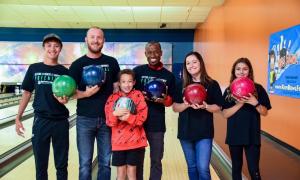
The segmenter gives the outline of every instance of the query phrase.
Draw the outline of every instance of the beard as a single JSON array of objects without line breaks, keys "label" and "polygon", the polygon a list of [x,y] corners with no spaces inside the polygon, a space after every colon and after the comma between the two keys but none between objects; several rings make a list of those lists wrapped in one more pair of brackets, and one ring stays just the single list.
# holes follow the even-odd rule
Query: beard
[{"label": "beard", "polygon": [[96,48],[92,46],[88,43],[87,42],[88,49],[89,51],[96,54],[101,52],[101,51],[103,47],[104,46],[98,46],[98,43]]}]

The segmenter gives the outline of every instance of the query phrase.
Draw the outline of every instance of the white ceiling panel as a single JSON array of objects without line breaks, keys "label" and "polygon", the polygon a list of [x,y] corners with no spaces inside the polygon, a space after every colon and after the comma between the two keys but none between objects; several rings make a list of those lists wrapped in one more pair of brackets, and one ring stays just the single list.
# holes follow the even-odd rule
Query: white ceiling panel
[{"label": "white ceiling panel", "polygon": [[166,23],[166,27],[163,29],[181,29],[180,25],[182,24],[180,23]]},{"label": "white ceiling panel", "polygon": [[127,0],[90,0],[94,5],[105,6],[128,6],[128,4]]},{"label": "white ceiling panel", "polygon": [[133,14],[131,8],[132,7],[118,7],[108,6],[104,6],[103,5],[102,10],[107,18],[109,22],[133,22]]},{"label": "white ceiling panel", "polygon": [[158,29],[161,23],[137,23],[137,28],[140,29]]},{"label": "white ceiling panel", "polygon": [[20,4],[20,1],[18,0],[0,0],[0,4]]},{"label": "white ceiling panel", "polygon": [[91,1],[89,0],[57,0],[57,5],[65,6],[69,5],[70,6],[89,6],[93,5]]},{"label": "white ceiling panel", "polygon": [[[52,19],[50,15],[43,10],[40,6],[34,5],[17,5],[12,7],[13,11],[20,15],[20,19],[21,17],[26,19],[26,21],[32,21],[34,24],[35,20],[37,22],[46,21],[50,21],[48,20]],[[37,18],[38,16],[38,20]]]},{"label": "white ceiling panel", "polygon": [[133,15],[136,23],[137,22],[160,22],[161,12],[161,7],[133,7],[132,9],[133,11]]},{"label": "white ceiling panel", "polygon": [[149,1],[143,0],[0,0],[0,27],[15,27],[60,28],[87,28],[93,25],[99,26],[103,28],[118,28],[131,29],[159,29],[162,23],[166,23],[168,26],[163,28],[176,29],[187,29],[194,28],[196,24],[205,21],[212,7],[220,5],[225,1],[223,0],[153,0]]},{"label": "white ceiling panel", "polygon": [[107,22],[107,19],[103,12],[101,8],[97,6],[86,6],[82,7],[78,6],[71,6],[75,13],[79,18],[81,21],[86,22],[94,21],[97,22],[97,21],[102,22]]},{"label": "white ceiling panel", "polygon": [[50,14],[53,19],[57,21],[61,22],[65,21],[76,22],[81,19],[75,14],[75,13],[73,9],[69,6],[41,6],[44,11],[49,14]]},{"label": "white ceiling panel", "polygon": [[[115,25],[111,22],[107,23],[97,22],[90,22],[91,26],[97,26],[104,29],[113,28],[114,26]],[[88,28],[88,27],[89,26],[85,27]]]},{"label": "white ceiling panel", "polygon": [[53,6],[57,5],[57,4],[56,0],[19,0],[20,4],[27,5],[55,5]]},{"label": "white ceiling panel", "polygon": [[131,6],[161,6],[163,4],[163,0],[147,0],[149,1],[145,0],[128,0],[128,4]]},{"label": "white ceiling panel", "polygon": [[26,27],[31,28],[38,28],[36,27],[41,28],[46,28],[44,27],[48,28],[48,24],[42,21],[38,22],[37,21],[33,22],[29,21],[25,21],[24,24]]},{"label": "white ceiling panel", "polygon": [[0,8],[0,21],[16,21],[21,18],[19,13],[18,15],[13,9],[14,6],[12,5],[2,5],[1,3]]},{"label": "white ceiling panel", "polygon": [[89,22],[68,22],[68,25],[70,25],[72,29],[73,28],[84,28],[92,26],[91,25],[91,23]]},{"label": "white ceiling panel", "polygon": [[136,23],[129,22],[126,22],[122,23],[114,23],[114,27],[117,29],[135,29],[136,27]]},{"label": "white ceiling panel", "polygon": [[167,6],[196,6],[198,4],[199,0],[164,0],[164,5]]},{"label": "white ceiling panel", "polygon": [[0,27],[26,27],[24,23],[25,22],[17,21],[5,21],[1,20],[0,23]]},{"label": "white ceiling panel", "polygon": [[67,22],[51,21],[53,22],[48,21],[50,22],[46,22],[47,26],[53,28],[72,28],[70,24]]},{"label": "white ceiling panel", "polygon": [[186,7],[164,7],[162,8],[161,21],[164,22],[185,22],[188,16],[190,8]]}]

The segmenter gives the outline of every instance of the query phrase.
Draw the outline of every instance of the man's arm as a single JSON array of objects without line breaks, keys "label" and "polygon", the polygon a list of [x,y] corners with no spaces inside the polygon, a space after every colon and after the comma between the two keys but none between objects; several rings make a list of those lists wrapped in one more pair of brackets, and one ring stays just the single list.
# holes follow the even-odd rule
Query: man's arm
[{"label": "man's arm", "polygon": [[25,130],[21,121],[22,116],[30,100],[32,93],[28,91],[24,90],[24,92],[23,92],[19,107],[17,116],[16,117],[15,124],[16,122],[16,130],[17,134],[23,137],[24,137],[24,132]]}]

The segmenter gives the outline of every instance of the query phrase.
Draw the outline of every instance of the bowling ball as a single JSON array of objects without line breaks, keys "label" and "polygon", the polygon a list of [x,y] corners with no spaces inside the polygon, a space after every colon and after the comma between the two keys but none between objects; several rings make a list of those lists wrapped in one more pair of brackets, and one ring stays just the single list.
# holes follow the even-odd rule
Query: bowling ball
[{"label": "bowling ball", "polygon": [[240,77],[242,78],[237,78],[232,82],[230,86],[230,90],[233,96],[237,98],[238,99],[242,98],[244,96],[249,96],[249,93],[253,94],[255,91],[255,87],[254,82],[250,79],[246,77]]},{"label": "bowling ball", "polygon": [[76,84],[75,80],[71,77],[67,75],[62,75],[60,76],[59,76],[53,81],[52,86],[52,92],[53,92],[55,96],[60,97],[66,96],[67,97],[71,97],[75,92],[76,88]]},{"label": "bowling ball", "polygon": [[101,86],[105,81],[105,79],[106,75],[104,70],[99,64],[98,66],[94,65],[90,65],[83,68],[82,77],[82,79],[85,85],[88,86],[92,86],[96,85]]},{"label": "bowling ball", "polygon": [[186,101],[190,104],[198,104],[200,105],[204,103],[202,102],[206,100],[207,94],[206,90],[202,85],[195,83],[187,86],[184,90],[184,96]]},{"label": "bowling ball", "polygon": [[115,108],[125,108],[130,111],[131,114],[136,114],[136,107],[132,99],[131,99],[127,97],[120,97],[114,104],[113,110],[114,109],[115,111]]},{"label": "bowling ball", "polygon": [[146,93],[146,95],[149,99],[154,100],[158,98],[163,98],[162,94],[166,94],[166,87],[165,83],[160,80],[153,80],[149,82],[144,86],[144,90]]}]

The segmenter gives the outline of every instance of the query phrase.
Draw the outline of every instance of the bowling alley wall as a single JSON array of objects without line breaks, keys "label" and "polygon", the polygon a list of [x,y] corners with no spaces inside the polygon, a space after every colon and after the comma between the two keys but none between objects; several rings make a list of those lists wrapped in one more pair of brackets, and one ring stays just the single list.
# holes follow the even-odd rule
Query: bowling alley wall
[{"label": "bowling alley wall", "polygon": [[[251,60],[254,70],[255,81],[261,84],[267,89],[269,36],[273,33],[300,24],[300,0],[267,0],[263,1],[259,0],[225,0],[225,3],[221,6],[213,9],[209,15],[205,23],[199,24],[195,32],[195,38],[194,49],[199,51],[203,55],[209,73],[214,79],[218,80],[223,89],[229,85],[230,73],[233,62],[240,57],[247,57]],[[270,95],[272,107],[267,117],[262,117],[262,130],[272,136],[287,144],[298,153],[300,149],[300,99],[293,98],[275,95]],[[215,124],[216,140],[224,144],[224,139],[226,131],[226,120],[219,116],[216,117]]]},{"label": "bowling alley wall", "polygon": [[[67,67],[77,58],[86,53],[86,47],[84,41],[86,33],[86,29],[60,29],[26,28],[0,28],[0,47],[1,51],[0,56],[0,68],[2,69],[0,73],[0,84],[10,84],[22,82],[24,76],[27,69],[30,64],[42,61],[43,57],[42,39],[45,34],[52,33],[57,33],[62,39],[64,45],[59,57],[59,62]],[[165,29],[159,30],[114,30],[104,29],[106,42],[102,51],[106,54],[115,57],[119,62],[121,69],[128,68],[132,68],[137,65],[147,63],[144,53],[144,49],[146,42],[153,40],[160,41],[163,51],[162,61],[166,68],[170,70],[180,71],[184,55],[193,49],[194,30],[169,30]]]}]

